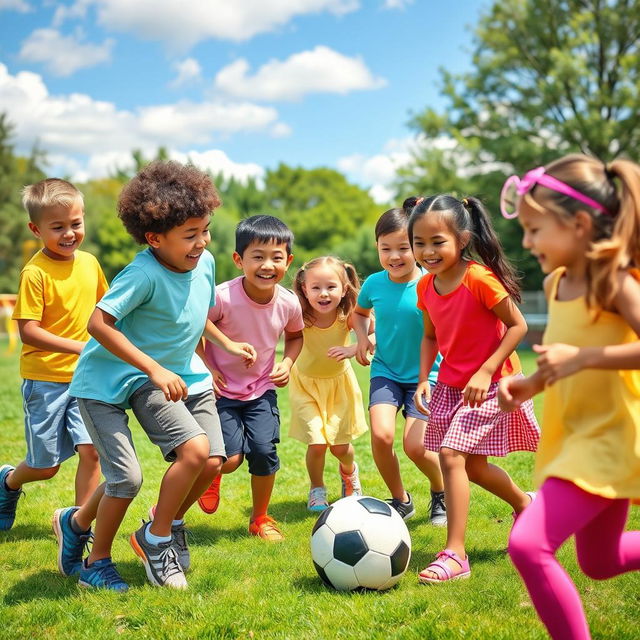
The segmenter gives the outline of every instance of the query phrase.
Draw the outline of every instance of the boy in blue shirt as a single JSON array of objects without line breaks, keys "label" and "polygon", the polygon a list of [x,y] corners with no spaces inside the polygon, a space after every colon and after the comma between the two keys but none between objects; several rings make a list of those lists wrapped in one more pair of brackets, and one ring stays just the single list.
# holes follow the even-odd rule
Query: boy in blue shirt
[{"label": "boy in blue shirt", "polygon": [[[81,413],[100,457],[105,481],[82,508],[69,507],[56,512],[62,534],[59,539],[59,564],[65,568],[80,564],[79,585],[125,591],[128,587],[117,572],[111,558],[112,543],[128,507],[139,490],[143,476],[134,449],[125,409],[130,407],[151,441],[160,448],[165,459],[171,463],[162,480],[154,517],[130,536],[131,545],[144,564],[148,579],[155,585],[183,589],[188,585],[183,572],[191,565],[182,516],[218,473],[226,457],[209,372],[195,352],[203,334],[251,364],[255,355],[250,346],[231,342],[206,319],[209,308],[215,304],[214,259],[205,249],[210,240],[209,225],[212,211],[222,203],[210,178],[196,169],[173,162],[155,163],[143,169],[122,191],[118,205],[119,215],[128,231],[138,243],[148,245],[118,276],[91,316],[88,329],[93,337],[82,352],[69,392],[78,398]],[[75,534],[83,530],[86,535],[95,517],[94,542],[89,556],[82,562],[82,537]]]}]

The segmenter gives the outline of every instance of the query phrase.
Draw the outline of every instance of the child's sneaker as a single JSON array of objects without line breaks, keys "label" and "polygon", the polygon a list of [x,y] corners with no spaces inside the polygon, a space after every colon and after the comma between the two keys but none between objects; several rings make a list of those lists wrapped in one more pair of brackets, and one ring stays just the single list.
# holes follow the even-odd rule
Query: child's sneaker
[{"label": "child's sneaker", "polygon": [[9,530],[14,525],[18,499],[23,493],[22,489],[12,490],[8,489],[5,483],[5,480],[9,473],[15,469],[10,465],[3,465],[0,469],[0,530]]},{"label": "child's sneaker", "polygon": [[362,491],[359,476],[359,470],[357,465],[354,461],[354,471],[350,474],[344,474],[341,465],[339,465],[339,469],[342,486],[341,495],[343,498],[351,495],[360,496],[362,495]]},{"label": "child's sneaker", "polygon": [[408,499],[406,502],[402,502],[401,500],[394,498],[387,499],[386,502],[392,506],[401,516],[403,520],[407,520],[415,514],[415,510],[413,502],[411,496],[409,492],[407,492]]},{"label": "child's sneaker", "polygon": [[82,556],[84,551],[92,537],[91,530],[81,534],[76,533],[73,528],[71,522],[74,514],[78,509],[78,507],[68,507],[55,510],[53,516],[52,523],[52,527],[57,539],[58,545],[58,568],[61,574],[65,576],[77,575],[80,571],[82,566]]},{"label": "child's sneaker", "polygon": [[90,588],[96,588],[112,590],[119,592],[124,592],[128,591],[129,585],[125,582],[117,571],[110,557],[106,557],[96,561],[90,565],[87,565],[86,559],[82,562],[80,571],[78,584],[83,587]]},{"label": "child's sneaker", "polygon": [[430,523],[434,526],[447,526],[447,518],[445,500],[445,495],[444,491],[438,492],[431,491],[430,514]]},{"label": "child's sneaker", "polygon": [[[172,546],[176,552],[179,564],[185,573],[189,571],[190,567],[190,553],[187,542],[187,531],[184,523],[176,525],[172,524],[171,530],[172,534]],[[153,521],[155,515],[156,505],[153,505],[148,512],[150,520]]]},{"label": "child's sneaker", "polygon": [[279,542],[284,540],[284,536],[277,526],[275,520],[266,514],[250,521],[249,528],[249,532],[251,535],[259,537],[267,541],[274,542]]},{"label": "child's sneaker", "polygon": [[218,474],[211,484],[200,497],[197,502],[203,512],[208,514],[212,514],[216,512],[218,508],[220,500],[220,487],[222,478],[222,474]]},{"label": "child's sneaker", "polygon": [[143,521],[142,526],[130,536],[130,543],[135,552],[143,562],[147,576],[150,582],[156,586],[165,586],[177,589],[187,589],[187,583],[184,573],[178,561],[177,553],[173,547],[173,539],[167,542],[156,545],[146,542],[145,531],[149,523]]},{"label": "child's sneaker", "polygon": [[312,512],[320,512],[326,510],[329,505],[327,499],[327,491],[325,487],[315,487],[310,489],[308,498],[307,509]]}]

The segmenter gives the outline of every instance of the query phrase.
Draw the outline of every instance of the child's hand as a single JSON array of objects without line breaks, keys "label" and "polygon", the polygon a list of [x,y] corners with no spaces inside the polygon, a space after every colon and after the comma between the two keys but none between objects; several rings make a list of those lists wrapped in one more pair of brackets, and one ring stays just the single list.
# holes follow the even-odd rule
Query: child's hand
[{"label": "child's hand", "polygon": [[211,368],[211,372],[213,380],[213,390],[216,397],[217,398],[221,396],[221,389],[228,387],[224,375],[219,371]]},{"label": "child's hand", "polygon": [[186,400],[188,396],[188,392],[187,385],[181,377],[174,373],[158,365],[158,368],[151,372],[149,376],[150,381],[164,393],[165,397],[168,401],[176,402],[180,400]]},{"label": "child's hand", "polygon": [[498,394],[498,402],[501,411],[508,412],[516,410],[526,401],[533,397],[534,391],[528,378],[508,376],[503,378],[499,381]]},{"label": "child's hand", "polygon": [[551,385],[558,380],[576,373],[582,369],[582,363],[580,357],[580,348],[572,345],[557,343],[549,345],[534,345],[533,350],[540,355],[537,359],[538,370],[543,377],[546,385]]},{"label": "child's hand", "polygon": [[275,364],[275,365],[269,377],[270,380],[278,387],[282,387],[286,386],[289,380],[290,370],[290,365],[285,362],[279,362]]},{"label": "child's hand", "polygon": [[426,416],[430,415],[430,411],[428,405],[431,395],[431,391],[429,381],[427,380],[418,383],[414,396],[414,403],[419,412],[424,414]]},{"label": "child's hand", "polygon": [[463,390],[463,405],[472,407],[479,407],[486,399],[492,376],[481,368],[473,375]]},{"label": "child's hand", "polygon": [[229,346],[228,352],[231,354],[236,355],[244,359],[245,368],[250,368],[255,362],[257,358],[257,354],[254,347],[248,343],[232,342]]},{"label": "child's hand", "polygon": [[357,346],[356,344],[346,346],[336,346],[329,348],[327,352],[327,356],[336,360],[341,361],[345,359],[352,358],[356,354]]},{"label": "child's hand", "polygon": [[371,340],[368,338],[365,340],[359,340],[356,347],[356,351],[355,355],[357,362],[364,366],[369,366],[370,362],[368,358],[369,354],[373,355],[375,351],[375,346]]}]

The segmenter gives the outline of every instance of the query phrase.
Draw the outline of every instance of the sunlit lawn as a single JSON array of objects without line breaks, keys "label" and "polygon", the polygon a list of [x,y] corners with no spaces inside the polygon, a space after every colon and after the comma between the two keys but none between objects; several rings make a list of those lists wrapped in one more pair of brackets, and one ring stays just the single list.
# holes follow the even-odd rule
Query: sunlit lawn
[{"label": "sunlit lawn", "polygon": [[[27,486],[13,530],[0,533],[0,637],[33,639],[164,638],[442,638],[545,638],[526,594],[505,553],[511,519],[508,506],[481,490],[473,488],[468,542],[473,574],[470,580],[433,587],[419,585],[415,576],[443,546],[446,531],[429,526],[427,519],[428,488],[419,473],[403,457],[402,469],[407,487],[415,497],[418,513],[408,524],[414,545],[410,568],[397,587],[385,593],[337,593],[326,588],[317,577],[310,559],[309,537],[315,518],[306,511],[307,480],[304,465],[304,446],[286,437],[289,409],[286,390],[279,394],[283,425],[280,452],[283,463],[277,481],[272,510],[288,538],[282,545],[270,545],[246,535],[249,512],[249,480],[245,466],[222,482],[222,504],[216,516],[207,516],[195,508],[188,516],[193,564],[187,593],[150,587],[127,539],[154,500],[165,462],[138,428],[134,434],[146,479],[141,493],[133,503],[115,544],[114,559],[132,589],[124,595],[80,589],[73,578],[65,578],[57,573],[55,539],[49,525],[52,511],[72,501],[73,463],[68,463],[55,479]],[[559,554],[582,593],[594,638],[631,639],[640,638],[640,576],[636,573],[599,584],[583,577],[577,569],[572,543]],[[17,462],[25,455],[16,353],[0,357],[0,428],[2,432],[0,464]],[[355,444],[365,493],[384,498],[387,494],[373,463],[366,434]],[[521,486],[531,488],[532,454],[514,454],[503,463]],[[339,480],[335,461],[327,464],[327,479],[332,499],[339,497]],[[366,397],[367,371],[357,368]],[[639,510],[635,508],[630,525],[640,527]],[[531,354],[524,353],[525,367],[531,368]]]}]

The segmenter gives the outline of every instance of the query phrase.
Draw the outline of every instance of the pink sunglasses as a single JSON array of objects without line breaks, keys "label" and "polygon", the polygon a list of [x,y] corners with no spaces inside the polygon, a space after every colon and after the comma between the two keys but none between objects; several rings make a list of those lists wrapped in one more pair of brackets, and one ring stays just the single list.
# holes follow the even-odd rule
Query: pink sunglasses
[{"label": "pink sunglasses", "polygon": [[502,215],[509,220],[518,216],[517,205],[520,198],[538,184],[556,192],[569,196],[605,214],[610,214],[604,206],[559,180],[546,174],[544,166],[528,171],[521,179],[516,175],[509,176],[504,184],[500,196],[500,207]]}]

